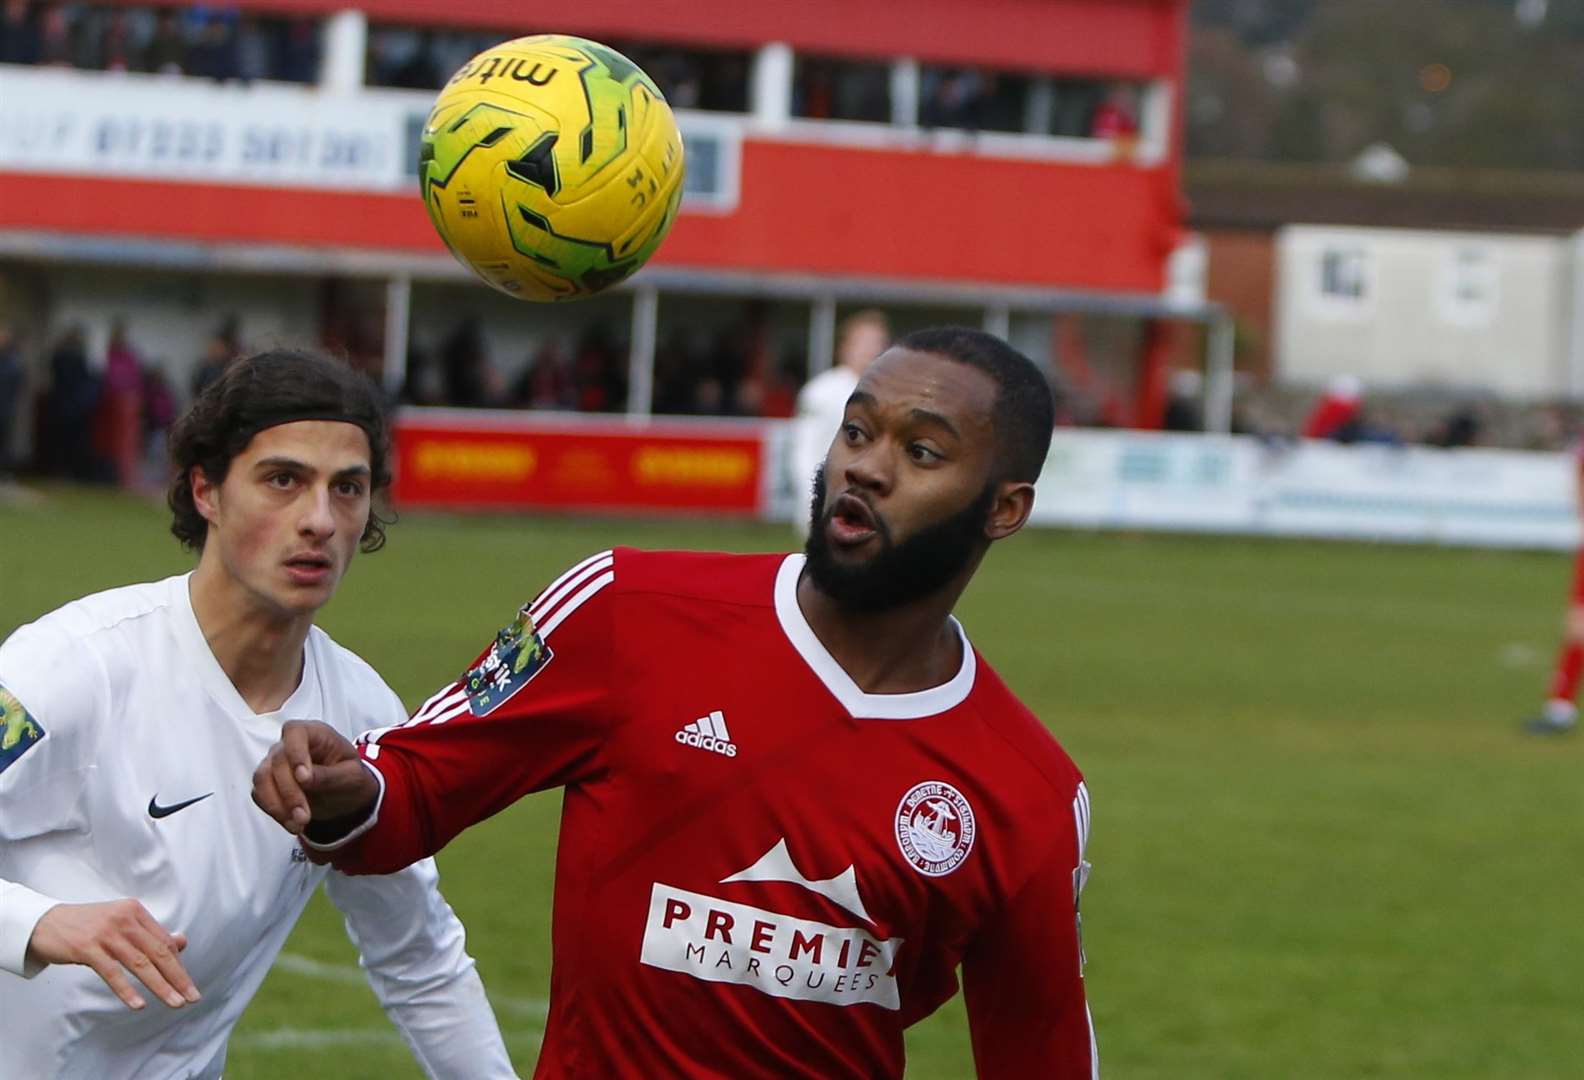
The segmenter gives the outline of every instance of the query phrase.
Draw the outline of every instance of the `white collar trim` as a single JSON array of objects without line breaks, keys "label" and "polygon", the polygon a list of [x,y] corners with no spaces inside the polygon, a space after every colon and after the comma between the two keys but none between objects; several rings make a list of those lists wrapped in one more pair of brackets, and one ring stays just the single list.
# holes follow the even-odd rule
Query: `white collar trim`
[{"label": "white collar trim", "polygon": [[967,698],[974,684],[977,659],[960,623],[952,615],[948,617],[962,644],[962,662],[958,672],[950,681],[926,690],[902,694],[873,694],[864,692],[830,654],[811,629],[798,604],[797,588],[806,558],[801,553],[787,556],[779,568],[775,584],[775,610],[784,634],[812,671],[854,719],[915,719],[939,714],[957,706]]}]

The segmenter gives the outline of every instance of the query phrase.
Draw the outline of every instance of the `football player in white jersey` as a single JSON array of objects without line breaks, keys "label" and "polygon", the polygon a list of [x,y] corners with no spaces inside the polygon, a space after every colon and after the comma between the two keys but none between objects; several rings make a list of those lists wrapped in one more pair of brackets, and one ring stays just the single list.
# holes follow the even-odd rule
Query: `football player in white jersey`
[{"label": "football player in white jersey", "polygon": [[374,992],[427,1074],[438,1077],[499,1078],[514,1074],[458,920],[440,894],[431,860],[386,877],[352,878],[315,865],[251,800],[251,772],[289,719],[319,719],[349,736],[406,719],[401,701],[371,668],[312,624],[359,548],[373,551],[385,538],[371,498],[389,482],[387,425],[373,385],[345,366],[312,354],[278,349],[238,361],[201,395],[172,432],[174,534],[200,555],[192,573],[90,595],[15,630],[0,650],[0,1076],[105,1080],[220,1077],[231,1032],[319,883],[342,912]]}]

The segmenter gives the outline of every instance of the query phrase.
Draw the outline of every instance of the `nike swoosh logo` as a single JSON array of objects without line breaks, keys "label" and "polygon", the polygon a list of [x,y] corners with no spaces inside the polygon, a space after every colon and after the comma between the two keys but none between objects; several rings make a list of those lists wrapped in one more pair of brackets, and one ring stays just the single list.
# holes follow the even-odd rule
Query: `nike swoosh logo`
[{"label": "nike swoosh logo", "polygon": [[202,801],[214,793],[212,792],[175,804],[162,806],[157,803],[157,795],[151,798],[148,807],[148,812],[151,818],[158,819],[163,818]]}]

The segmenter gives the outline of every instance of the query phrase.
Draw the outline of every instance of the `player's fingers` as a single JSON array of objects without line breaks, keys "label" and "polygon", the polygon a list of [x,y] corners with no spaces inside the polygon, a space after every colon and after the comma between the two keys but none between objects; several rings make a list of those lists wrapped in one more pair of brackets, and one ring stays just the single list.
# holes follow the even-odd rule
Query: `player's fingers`
[{"label": "player's fingers", "polygon": [[279,819],[286,828],[295,834],[307,826],[311,816],[308,799],[298,778],[298,770],[306,770],[311,777],[312,765],[294,761],[285,753],[272,755],[271,771],[275,787],[285,816]]},{"label": "player's fingers", "polygon": [[97,950],[83,961],[98,974],[123,1003],[133,1010],[142,1010],[146,1004],[142,996],[137,992],[121,965],[107,953],[101,950]]},{"label": "player's fingers", "polygon": [[283,726],[281,735],[280,746],[294,776],[300,781],[310,778],[313,761],[312,748],[312,737],[313,729],[309,723],[302,721],[287,721]]},{"label": "player's fingers", "polygon": [[141,939],[134,941],[171,986],[188,1002],[196,1002],[201,997],[198,990],[176,954],[185,946],[185,937],[178,944],[176,935],[169,933],[146,910],[140,907],[140,919]]},{"label": "player's fingers", "polygon": [[146,934],[136,931],[131,933],[112,937],[105,943],[106,949],[112,959],[118,962],[151,992],[171,1008],[178,1008],[186,1004],[186,1000],[170,983],[144,949],[152,944]]},{"label": "player's fingers", "polygon": [[297,832],[292,823],[290,808],[278,788],[275,776],[275,761],[278,751],[272,751],[270,756],[261,763],[254,775],[252,797],[257,806],[288,831]]}]

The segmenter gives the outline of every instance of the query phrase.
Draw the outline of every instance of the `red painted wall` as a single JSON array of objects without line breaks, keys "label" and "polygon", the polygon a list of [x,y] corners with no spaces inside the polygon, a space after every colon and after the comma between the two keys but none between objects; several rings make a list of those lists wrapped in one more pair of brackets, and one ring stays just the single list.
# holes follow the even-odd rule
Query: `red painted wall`
[{"label": "red painted wall", "polygon": [[[659,263],[726,270],[808,272],[1150,292],[1160,289],[1163,259],[1177,238],[1177,198],[1169,169],[1062,165],[951,154],[908,153],[750,140],[743,143],[742,199],[736,211],[726,215],[683,214],[657,257]],[[443,252],[415,192],[391,195],[12,174],[0,203],[0,228],[177,239]]]},{"label": "red painted wall", "polygon": [[1171,26],[1183,17],[1188,0],[645,0],[585,0],[548,11],[535,5],[486,0],[311,0],[233,0],[236,7],[263,12],[326,15],[353,5],[377,22],[548,32],[750,48],[775,40],[815,53],[879,57],[911,55],[928,61],[970,63],[1047,72],[1138,77],[1177,77],[1180,69]]}]

